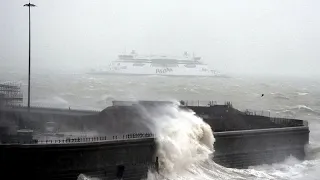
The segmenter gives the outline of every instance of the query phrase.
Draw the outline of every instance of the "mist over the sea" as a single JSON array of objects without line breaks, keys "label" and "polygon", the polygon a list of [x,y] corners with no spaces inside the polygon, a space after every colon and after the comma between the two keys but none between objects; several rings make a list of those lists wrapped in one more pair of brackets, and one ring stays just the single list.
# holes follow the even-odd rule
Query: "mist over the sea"
[{"label": "mist over the sea", "polygon": [[[195,154],[196,159],[179,159],[185,155],[167,159],[166,163],[175,163],[180,169],[179,173],[171,170],[168,175],[173,179],[261,179],[302,179],[306,180],[317,179],[320,165],[319,156],[320,143],[319,139],[320,117],[320,81],[313,79],[277,78],[270,78],[256,77],[204,78],[148,76],[143,77],[137,76],[133,77],[127,76],[95,76],[86,74],[56,73],[34,74],[32,80],[31,102],[32,106],[41,106],[61,108],[101,110],[111,105],[113,100],[193,100],[198,101],[212,100],[222,103],[230,100],[236,108],[243,110],[248,109],[268,113],[274,116],[291,117],[308,120],[311,132],[310,137],[310,147],[307,147],[307,160],[303,161],[290,157],[284,162],[272,165],[263,165],[246,170],[227,169],[216,165],[213,161],[203,162],[210,153],[210,148],[202,154]],[[190,140],[202,149],[206,149],[207,144],[198,140],[208,131],[194,128],[204,126],[202,120],[190,113],[180,113],[174,107],[166,110],[173,116],[158,117],[164,123],[158,126],[161,133],[163,147],[172,147],[168,142],[173,143],[178,147],[188,147],[182,143]],[[8,80],[20,82],[26,95],[26,76],[13,72],[1,73],[1,82]],[[184,149],[171,149],[165,148],[165,153],[173,154],[178,152],[191,153],[196,151]],[[178,134],[182,138],[171,137],[172,132]],[[162,179],[149,173],[149,178]],[[188,166],[181,166],[184,161],[188,161]],[[198,139],[180,139],[200,137]],[[173,129],[162,128],[169,126]],[[175,117],[172,119],[166,119],[169,117]]]},{"label": "mist over the sea", "polygon": [[[235,1],[231,0],[219,1],[205,0],[201,1],[169,0],[154,1],[142,0],[111,0],[107,1],[103,0],[88,1],[82,0],[32,0],[31,2],[37,6],[31,9],[31,41],[32,67],[42,70],[67,70],[71,72],[97,66],[106,65],[117,58],[118,54],[134,50],[140,54],[155,54],[180,55],[184,52],[194,53],[212,68],[224,73],[237,73],[253,75],[259,74],[263,75],[320,77],[318,69],[319,65],[320,28],[319,13],[318,9],[320,2],[315,0],[284,0],[280,1],[270,0],[253,1],[249,0]],[[0,9],[0,65],[18,67],[27,73],[28,57],[28,9],[22,6],[28,1],[18,0],[3,0]]]},{"label": "mist over the sea", "polygon": [[[166,120],[167,125],[173,125],[165,131],[158,129],[165,141],[161,141],[166,164],[165,169],[169,179],[197,179],[201,180],[230,179],[293,179],[314,180],[319,179],[320,164],[319,157],[320,142],[319,138],[320,118],[320,52],[320,13],[319,9],[320,1],[314,0],[243,0],[239,1],[227,0],[222,1],[212,0],[193,1],[183,0],[163,0],[159,1],[141,0],[96,0],[92,1],[78,0],[31,0],[36,6],[31,9],[31,105],[61,108],[101,110],[111,105],[113,100],[175,100],[216,101],[220,103],[231,101],[234,107],[243,110],[248,109],[277,116],[296,118],[308,120],[311,132],[310,137],[310,147],[307,147],[307,160],[299,161],[292,157],[281,163],[272,165],[263,165],[245,170],[228,169],[217,165],[206,157],[215,148],[208,147],[208,143],[214,140],[205,124],[191,113],[180,112],[174,107],[168,110],[174,118]],[[212,69],[229,76],[229,78],[213,77],[180,77],[146,76],[100,76],[87,74],[91,68],[108,66],[120,53],[127,53],[133,50],[140,54],[149,54],[181,55],[186,51],[197,56]],[[14,81],[21,84],[25,98],[23,103],[27,104],[28,54],[28,10],[24,5],[29,2],[25,0],[1,0],[0,12],[0,82]],[[187,154],[194,154],[194,159],[181,159]],[[200,154],[194,153],[194,146],[203,150]],[[170,165],[178,167],[180,171],[170,170]],[[164,178],[149,174],[149,179]],[[171,132],[175,133],[182,138],[171,137]],[[180,156],[168,157],[180,151]],[[201,137],[206,137],[207,141],[201,141]],[[187,141],[194,142],[187,145]],[[191,149],[178,149],[188,147]]]}]

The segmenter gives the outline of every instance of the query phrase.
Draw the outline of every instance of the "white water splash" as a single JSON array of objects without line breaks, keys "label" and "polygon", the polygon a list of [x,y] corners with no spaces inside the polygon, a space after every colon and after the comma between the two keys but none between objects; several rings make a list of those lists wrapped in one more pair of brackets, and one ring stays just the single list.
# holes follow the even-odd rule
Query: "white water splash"
[{"label": "white water splash", "polygon": [[77,179],[78,180],[101,180],[98,178],[89,177],[83,174],[80,174]]},{"label": "white water splash", "polygon": [[217,179],[225,180],[230,179],[248,179],[248,175],[254,179],[274,179],[265,173],[252,170],[242,170],[226,168],[214,163],[211,156],[214,151],[213,145],[215,140],[210,126],[204,122],[201,118],[196,116],[194,112],[179,109],[177,105],[170,105],[161,108],[161,112],[156,116],[152,116],[155,124],[155,130],[157,134],[158,151],[157,155],[159,158],[159,173],[155,173],[149,172],[148,176],[148,180],[169,179],[206,179],[210,180]]},{"label": "white water splash", "polygon": [[154,118],[156,130],[158,146],[158,154],[160,165],[160,170],[165,174],[182,171],[190,166],[196,162],[206,160],[208,159],[211,153],[213,153],[213,148],[214,138],[210,126],[203,122],[201,118],[195,116],[193,112],[188,112],[175,107],[167,106],[162,109],[164,115],[159,116]]},{"label": "white water splash", "polygon": [[[317,179],[318,173],[312,171],[313,167],[317,169],[318,160],[310,160],[301,162],[290,156],[285,162],[269,165],[264,165],[248,168],[250,169],[236,169],[226,168],[215,163],[211,157],[214,151],[213,145],[215,140],[210,126],[205,123],[202,119],[196,116],[194,112],[180,109],[177,104],[160,107],[155,111],[144,109],[143,111],[150,120],[148,125],[157,135],[157,143],[158,147],[157,154],[159,158],[159,173],[148,171],[148,180],[235,180],[287,180],[294,179],[299,180],[312,179]],[[81,176],[82,179],[89,177]]]},{"label": "white water splash", "polygon": [[160,164],[159,173],[148,172],[148,180],[174,179],[183,180],[222,180],[239,179],[262,180],[275,180],[306,179],[314,179],[318,173],[311,171],[306,176],[306,171],[310,170],[312,166],[316,165],[318,160],[307,160],[302,162],[297,160],[293,157],[289,157],[283,162],[270,165],[264,165],[248,168],[250,169],[234,169],[222,167],[214,162],[211,156],[214,151],[213,144],[215,140],[212,133],[210,126],[205,123],[202,119],[196,116],[194,112],[179,109],[177,105],[162,107],[161,112],[157,112],[157,116],[152,116],[155,129],[158,136],[158,152],[157,152]]}]

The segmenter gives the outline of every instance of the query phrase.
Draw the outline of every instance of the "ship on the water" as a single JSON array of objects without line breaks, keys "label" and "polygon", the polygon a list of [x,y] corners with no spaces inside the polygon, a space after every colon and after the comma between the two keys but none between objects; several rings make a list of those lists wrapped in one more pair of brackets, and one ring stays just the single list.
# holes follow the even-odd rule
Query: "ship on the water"
[{"label": "ship on the water", "polygon": [[108,66],[104,67],[100,67],[96,69],[91,70],[90,74],[120,75],[152,75],[175,76],[205,76],[203,77],[212,76],[218,76],[220,75],[216,70],[210,69],[208,65],[201,61],[201,57],[191,55],[187,52],[184,52],[183,56],[179,57],[168,56],[164,55],[140,55],[133,51],[129,54],[125,53],[117,56],[119,57],[116,60],[111,62]]}]

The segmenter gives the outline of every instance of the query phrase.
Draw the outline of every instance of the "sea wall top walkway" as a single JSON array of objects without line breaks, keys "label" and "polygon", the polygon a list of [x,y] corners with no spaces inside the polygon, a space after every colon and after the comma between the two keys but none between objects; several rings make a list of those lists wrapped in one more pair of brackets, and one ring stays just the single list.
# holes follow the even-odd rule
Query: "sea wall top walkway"
[{"label": "sea wall top walkway", "polygon": [[0,144],[0,146],[4,146],[31,145],[55,145],[59,144],[62,145],[71,144],[69,145],[76,144],[98,144],[102,143],[106,144],[111,144],[124,142],[139,141],[143,141],[148,139],[152,140],[155,139],[155,134],[151,133],[129,133],[131,134],[116,135],[104,136],[82,137],[67,138],[63,137],[60,138],[58,137],[50,139],[41,139],[23,140],[18,137],[14,137],[11,139],[3,140]]},{"label": "sea wall top walkway", "polygon": [[29,110],[27,106],[14,106],[10,107],[5,107],[1,109],[4,111],[10,112],[25,113],[31,112],[29,113],[44,114],[63,115],[75,116],[79,116],[94,115],[98,114],[101,111],[88,110],[70,109],[55,108],[43,107],[30,107],[30,109]]}]

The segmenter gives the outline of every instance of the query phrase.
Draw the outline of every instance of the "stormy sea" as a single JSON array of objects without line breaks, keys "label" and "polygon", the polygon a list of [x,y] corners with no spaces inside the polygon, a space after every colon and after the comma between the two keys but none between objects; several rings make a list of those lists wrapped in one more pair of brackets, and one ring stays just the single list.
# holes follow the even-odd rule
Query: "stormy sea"
[{"label": "stormy sea", "polygon": [[[214,139],[210,127],[192,113],[177,111],[177,106],[168,107],[165,112],[170,112],[174,116],[158,117],[162,121],[157,121],[156,128],[159,140],[159,147],[158,151],[162,160],[161,175],[149,173],[148,180],[163,179],[184,179],[215,180],[240,179],[283,180],[292,179],[307,180],[320,179],[320,140],[319,136],[320,120],[320,80],[307,78],[240,76],[232,76],[227,78],[197,77],[199,78],[181,77],[143,76],[107,76],[89,75],[84,73],[54,72],[47,71],[39,73],[33,72],[31,80],[31,106],[38,106],[81,109],[101,110],[111,105],[113,100],[192,100],[201,102],[211,100],[221,104],[231,100],[234,107],[241,110],[254,110],[258,112],[271,114],[271,116],[286,117],[308,120],[310,128],[310,144],[307,148],[307,158],[303,162],[289,156],[284,162],[269,165],[260,165],[241,170],[222,167],[213,162],[210,157],[214,149],[213,145]],[[12,81],[21,83],[25,99],[27,94],[27,76],[17,71],[1,71],[0,82]]]}]

